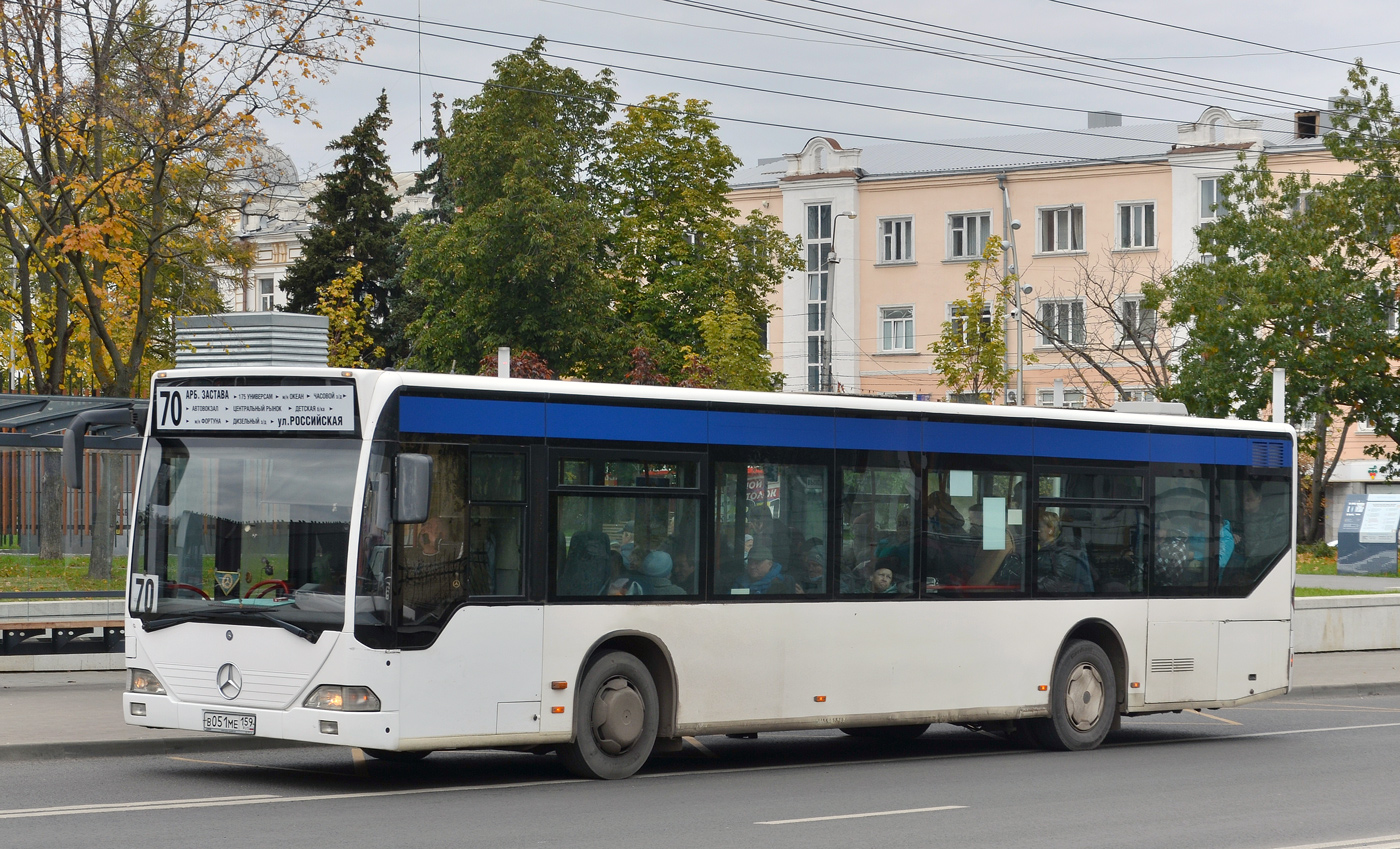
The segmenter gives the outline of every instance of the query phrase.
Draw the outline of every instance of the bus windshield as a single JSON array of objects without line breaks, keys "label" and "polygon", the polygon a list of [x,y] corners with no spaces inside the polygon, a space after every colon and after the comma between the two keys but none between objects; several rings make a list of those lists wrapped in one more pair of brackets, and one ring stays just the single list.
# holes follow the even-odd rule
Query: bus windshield
[{"label": "bus windshield", "polygon": [[252,624],[292,623],[314,631],[339,628],[343,620],[351,509],[360,441],[341,439],[159,438],[150,440],[138,497],[132,570],[158,577],[155,609],[142,617],[183,621],[229,617],[246,618]]}]

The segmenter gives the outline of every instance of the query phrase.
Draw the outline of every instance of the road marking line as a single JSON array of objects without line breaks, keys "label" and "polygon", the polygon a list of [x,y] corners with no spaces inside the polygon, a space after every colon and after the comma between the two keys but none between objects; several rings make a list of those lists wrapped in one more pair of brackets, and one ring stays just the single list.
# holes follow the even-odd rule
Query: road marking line
[{"label": "road marking line", "polygon": [[118,803],[100,803],[34,808],[15,809],[0,811],[0,818],[20,818],[30,816],[52,816],[70,814],[103,813],[115,810],[137,810],[160,809],[164,806],[176,803],[237,804],[258,802],[278,798],[270,793],[246,795],[175,800],[158,800]]},{"label": "road marking line", "polygon": [[269,765],[201,759],[179,756],[167,756],[172,760],[193,763],[256,769],[282,771],[338,777],[344,777],[344,774],[330,771]]},{"label": "road marking line", "polygon": [[1192,711],[1202,717],[1212,719],[1232,725],[1239,726],[1243,724],[1239,722],[1231,720],[1212,714],[1208,714],[1199,709]]},{"label": "road marking line", "polygon": [[1391,849],[1396,846],[1400,846],[1400,834],[1374,837],[1284,847],[1280,849],[1343,849],[1343,847],[1355,847],[1355,849]]},{"label": "road marking line", "polygon": [[889,816],[905,814],[933,812],[960,809],[965,809],[970,806],[956,805],[940,806],[840,815],[824,816],[805,818],[756,822],[755,825],[780,825],[815,822]]},{"label": "road marking line", "polygon": [[718,756],[696,738],[692,736],[686,736],[682,738],[683,742],[688,743],[704,755],[710,758],[718,758]]}]

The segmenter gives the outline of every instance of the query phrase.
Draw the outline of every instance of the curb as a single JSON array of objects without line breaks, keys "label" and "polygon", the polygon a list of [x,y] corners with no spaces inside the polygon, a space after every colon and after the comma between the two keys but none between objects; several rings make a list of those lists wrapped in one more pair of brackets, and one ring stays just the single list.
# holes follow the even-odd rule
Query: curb
[{"label": "curb", "polygon": [[123,756],[160,755],[311,747],[319,744],[266,738],[241,739],[220,737],[192,738],[168,738],[0,745],[0,763],[11,762]]},{"label": "curb", "polygon": [[1316,696],[1320,695],[1339,696],[1354,696],[1358,697],[1371,696],[1394,695],[1400,694],[1400,682],[1379,682],[1371,684],[1335,684],[1294,686],[1286,696]]}]

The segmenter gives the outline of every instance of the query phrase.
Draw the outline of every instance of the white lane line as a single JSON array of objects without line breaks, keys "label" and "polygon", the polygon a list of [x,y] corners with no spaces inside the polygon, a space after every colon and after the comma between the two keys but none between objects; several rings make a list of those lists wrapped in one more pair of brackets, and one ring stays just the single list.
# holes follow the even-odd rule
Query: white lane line
[{"label": "white lane line", "polygon": [[225,766],[265,770],[282,771],[329,776],[337,778],[345,778],[345,773],[331,771],[289,767],[202,759],[180,756],[167,756],[171,760],[192,763]]},{"label": "white lane line", "polygon": [[400,790],[289,796],[268,795],[165,800],[133,803],[121,803],[6,810],[0,810],[0,820],[96,813],[118,813],[132,811],[153,811],[303,802],[332,801],[372,798],[522,788],[565,784],[592,783],[585,779],[561,779],[543,781],[408,789]]},{"label": "white lane line", "polygon": [[806,818],[756,822],[755,825],[784,825],[791,824],[878,817],[918,813],[922,813],[961,809],[965,809],[970,806],[956,805],[941,806],[851,814],[823,816]]},{"label": "white lane line", "polygon": [[1400,834],[1365,838],[1282,847],[1280,849],[1342,849],[1347,846],[1356,849],[1392,849],[1400,845]]},{"label": "white lane line", "polygon": [[175,803],[241,804],[280,798],[270,794],[245,795],[175,800],[158,800],[121,803],[101,803],[5,810],[0,812],[0,818],[19,818],[29,816],[50,816],[70,814],[98,813],[109,812],[113,810],[145,810]]}]

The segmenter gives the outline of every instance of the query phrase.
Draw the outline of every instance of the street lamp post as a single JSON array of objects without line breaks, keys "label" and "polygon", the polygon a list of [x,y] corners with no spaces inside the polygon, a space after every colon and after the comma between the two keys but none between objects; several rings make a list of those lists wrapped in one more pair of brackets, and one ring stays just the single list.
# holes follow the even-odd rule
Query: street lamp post
[{"label": "street lamp post", "polygon": [[[1019,260],[1017,252],[1015,235],[1022,225],[1018,220],[1012,220],[1010,224],[1010,246],[1011,260],[1008,276],[1014,280],[1015,290],[1017,372],[1017,392],[1016,399],[1017,405],[1024,405],[1024,383],[1023,379],[1024,357],[1023,349],[1024,345],[1024,322],[1022,300],[1023,288],[1019,279]],[[1025,291],[1028,295],[1030,287],[1025,287]]]},{"label": "street lamp post", "polygon": [[835,392],[832,346],[833,338],[832,324],[834,298],[836,289],[831,266],[839,264],[840,260],[835,249],[835,233],[836,221],[843,217],[854,220],[858,215],[852,211],[834,214],[832,224],[832,248],[825,259],[827,275],[827,287],[826,296],[823,302],[823,350],[822,387],[824,391]]}]

